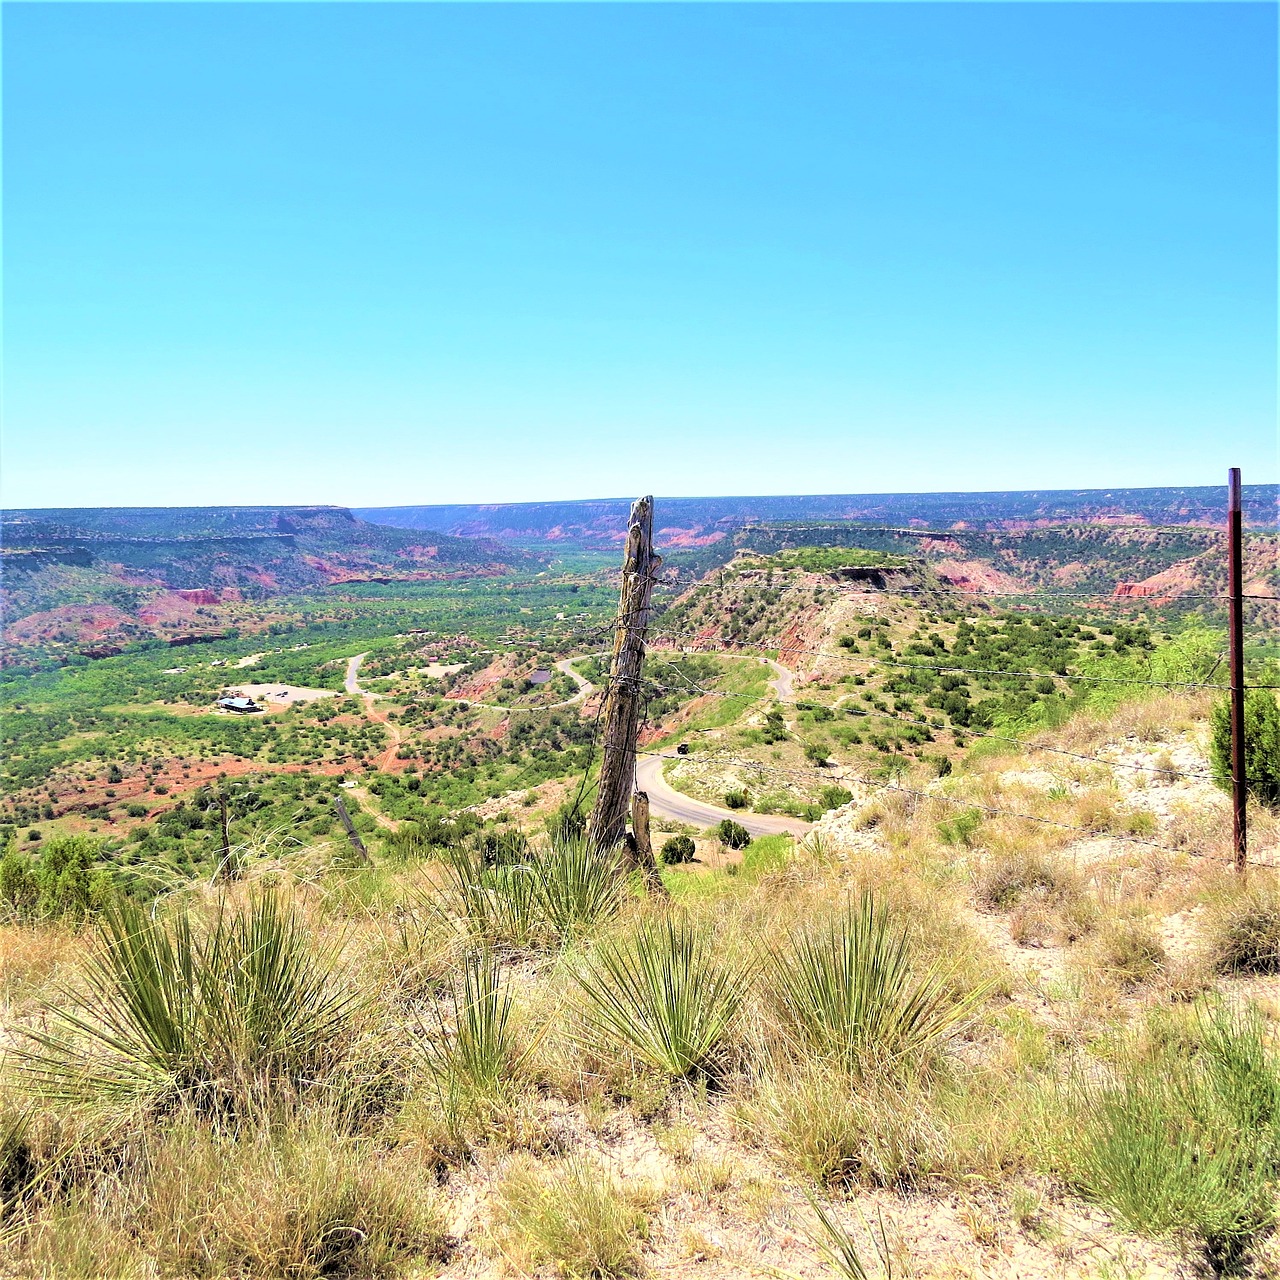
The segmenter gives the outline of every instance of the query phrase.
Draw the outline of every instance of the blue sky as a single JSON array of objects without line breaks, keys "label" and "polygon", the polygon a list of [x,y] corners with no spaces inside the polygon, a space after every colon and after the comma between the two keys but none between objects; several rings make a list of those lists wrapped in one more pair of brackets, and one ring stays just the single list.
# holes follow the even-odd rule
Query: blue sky
[{"label": "blue sky", "polygon": [[7,4],[4,8],[4,500],[8,506],[316,502],[364,505],[661,494],[805,493],[1220,483],[1232,463],[1251,481],[1276,480],[1276,6],[1260,4],[521,5]]}]

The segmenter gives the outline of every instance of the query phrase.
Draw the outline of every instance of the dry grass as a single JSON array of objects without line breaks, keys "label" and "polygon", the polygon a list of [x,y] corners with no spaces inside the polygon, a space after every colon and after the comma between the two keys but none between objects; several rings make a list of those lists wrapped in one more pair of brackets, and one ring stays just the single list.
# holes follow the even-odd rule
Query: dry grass
[{"label": "dry grass", "polygon": [[[1142,1078],[1143,1063],[1195,1060],[1203,1045],[1187,1029],[1220,991],[1237,1004],[1272,995],[1280,961],[1280,890],[1265,872],[1241,881],[1212,858],[1227,852],[1220,793],[1197,791],[1188,743],[1203,738],[1199,701],[1173,696],[1071,723],[1043,740],[1072,749],[1146,751],[1163,774],[1133,786],[1093,763],[1011,755],[980,757],[921,798],[889,790],[844,816],[843,832],[811,837],[765,874],[672,876],[674,905],[570,875],[510,914],[467,896],[455,865],[316,871],[287,886],[308,956],[319,960],[337,1008],[356,995],[320,1060],[268,1065],[274,1083],[242,1107],[201,1106],[202,1092],[166,1094],[167,1120],[151,1102],[20,1090],[12,1053],[3,1072],[4,1115],[32,1114],[0,1159],[0,1192],[13,1207],[0,1243],[0,1275],[29,1277],[429,1276],[452,1247],[450,1274],[637,1275],[646,1272],[821,1274],[805,1192],[844,1198],[832,1222],[870,1222],[891,1193],[909,1228],[893,1252],[894,1275],[971,1273],[976,1240],[987,1272],[1004,1277],[1103,1274],[1055,1233],[1082,1190],[1098,1203],[1079,1231],[1112,1258],[1140,1258],[1151,1276],[1173,1274],[1172,1258],[1106,1221],[1123,1211],[1155,1231],[1124,1182],[1122,1160],[1167,1157],[1156,1138],[1130,1152],[1096,1124],[1084,1155],[1064,1139],[1087,1128],[1100,1093],[1070,1087]],[[927,1038],[927,1052],[864,1051],[856,993],[872,965],[853,947],[849,983],[816,953],[869,892],[900,932],[905,993],[942,965],[941,1009],[985,988],[963,1024]],[[9,925],[0,931],[0,981],[9,1040],[58,1022],[41,1004],[65,986],[90,1013],[92,933]],[[222,898],[199,888],[159,911],[165,929],[183,910],[204,923]],[[983,812],[955,829],[956,815],[984,803],[1087,828],[1082,833]],[[1111,1093],[1106,1105],[1150,1119],[1170,1097]],[[1155,822],[1170,854],[1111,838]],[[1175,1204],[1160,1211],[1214,1227],[1213,1206]],[[1276,818],[1259,812],[1252,834],[1259,852],[1277,837]],[[228,1062],[235,1047],[199,1045],[190,1060]],[[226,902],[241,908],[261,886],[228,889]],[[1179,1236],[1188,1267],[1200,1263],[1197,1247]]]},{"label": "dry grass", "polygon": [[542,1166],[527,1158],[518,1158],[508,1167],[495,1194],[489,1231],[493,1250],[506,1261],[529,1272],[546,1266],[567,1280],[634,1276],[641,1271],[642,1249],[649,1232],[648,1206],[653,1196],[647,1189],[627,1186],[603,1168],[578,1158],[553,1166]]}]

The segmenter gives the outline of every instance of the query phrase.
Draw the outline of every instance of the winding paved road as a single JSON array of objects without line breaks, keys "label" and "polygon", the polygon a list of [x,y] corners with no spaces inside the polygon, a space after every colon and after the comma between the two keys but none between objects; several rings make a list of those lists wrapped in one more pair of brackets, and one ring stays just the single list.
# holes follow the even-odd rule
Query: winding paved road
[{"label": "winding paved road", "polygon": [[641,755],[637,758],[636,774],[637,788],[648,793],[652,814],[704,828],[728,818],[739,823],[754,836],[787,832],[803,836],[810,828],[810,824],[800,819],[781,815],[768,815],[724,809],[692,798],[672,788],[663,777],[663,769],[667,760],[680,758],[674,753]]}]

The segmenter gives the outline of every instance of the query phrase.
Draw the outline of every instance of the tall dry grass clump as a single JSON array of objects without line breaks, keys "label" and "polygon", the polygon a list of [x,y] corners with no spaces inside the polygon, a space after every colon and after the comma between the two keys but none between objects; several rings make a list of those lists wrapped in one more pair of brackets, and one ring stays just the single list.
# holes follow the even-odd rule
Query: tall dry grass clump
[{"label": "tall dry grass clump", "polygon": [[149,1133],[127,1168],[104,1167],[90,1181],[27,1206],[21,1232],[10,1232],[7,1253],[15,1274],[73,1280],[164,1275],[223,1280],[318,1280],[328,1276],[367,1280],[399,1274],[407,1263],[421,1264],[446,1256],[448,1241],[435,1188],[407,1162],[393,1163],[368,1142],[339,1136],[326,1127],[250,1127],[237,1134],[214,1132],[203,1124],[180,1123],[169,1131]]},{"label": "tall dry grass clump", "polygon": [[1204,926],[1204,935],[1209,961],[1215,970],[1222,973],[1274,973],[1280,970],[1280,892],[1273,877],[1255,872],[1245,884],[1224,885],[1210,902]]},{"label": "tall dry grass clump", "polygon": [[603,1280],[638,1275],[642,1269],[642,1248],[649,1234],[649,1216],[646,1209],[646,1195],[625,1186],[603,1168],[581,1159],[571,1159],[558,1168],[541,1166],[526,1157],[515,1160],[499,1185],[492,1215],[491,1236],[498,1253],[527,1273],[548,1266],[567,1280]]}]

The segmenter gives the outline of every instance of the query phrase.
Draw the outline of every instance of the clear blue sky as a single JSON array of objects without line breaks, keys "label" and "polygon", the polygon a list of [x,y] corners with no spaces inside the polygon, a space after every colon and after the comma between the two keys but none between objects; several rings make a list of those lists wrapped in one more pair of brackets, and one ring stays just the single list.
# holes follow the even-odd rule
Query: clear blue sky
[{"label": "clear blue sky", "polygon": [[4,7],[5,501],[9,506],[328,502],[362,505],[660,494],[796,493],[1220,483],[1234,462],[1250,481],[1276,480],[1276,8],[1273,4],[613,5],[8,4]]}]

